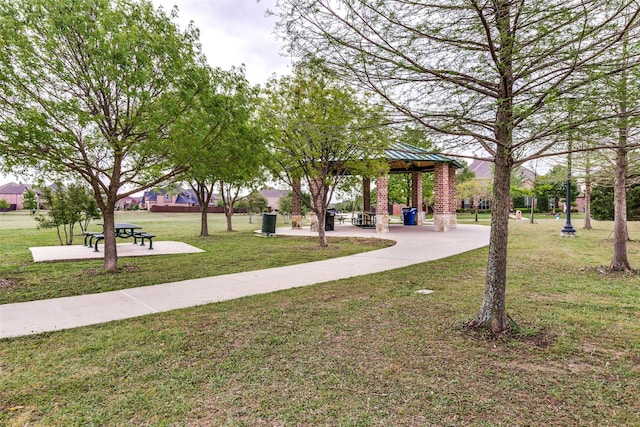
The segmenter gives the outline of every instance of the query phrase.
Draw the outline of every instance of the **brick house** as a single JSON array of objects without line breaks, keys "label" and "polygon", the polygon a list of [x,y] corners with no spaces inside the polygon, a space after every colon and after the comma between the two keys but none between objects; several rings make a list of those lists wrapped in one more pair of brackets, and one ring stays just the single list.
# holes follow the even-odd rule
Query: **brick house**
[{"label": "brick house", "polygon": [[6,200],[10,205],[10,210],[19,210],[24,209],[24,195],[27,191],[32,190],[36,191],[36,194],[40,193],[33,185],[20,183],[11,182],[0,186],[0,199]]},{"label": "brick house", "polygon": [[[475,179],[493,181],[493,175],[492,162],[479,160],[476,159],[469,165],[467,169],[475,174]],[[523,166],[517,166],[514,171],[514,176],[521,181],[523,188],[532,189],[535,178],[534,172]],[[471,201],[460,199],[457,204],[458,207],[465,208],[471,207]],[[530,207],[533,202],[533,198],[529,196],[524,196],[524,207]],[[479,209],[490,209],[490,202],[487,200],[483,200]]]},{"label": "brick house", "polygon": [[267,204],[269,211],[278,211],[279,209],[280,198],[287,196],[289,192],[288,190],[268,189],[263,189],[258,192],[267,200]]},{"label": "brick house", "polygon": [[[151,190],[144,192],[140,204],[143,209],[150,210],[152,206],[183,206],[190,207],[199,206],[196,194],[192,189],[178,189],[177,191],[171,192],[164,189],[158,191],[154,190]],[[209,206],[215,206],[220,198],[219,195],[213,194]]]}]

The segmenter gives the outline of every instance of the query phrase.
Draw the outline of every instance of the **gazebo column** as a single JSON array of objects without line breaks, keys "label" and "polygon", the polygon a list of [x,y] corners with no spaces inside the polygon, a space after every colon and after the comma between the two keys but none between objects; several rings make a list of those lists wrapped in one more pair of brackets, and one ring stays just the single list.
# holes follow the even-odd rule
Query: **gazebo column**
[{"label": "gazebo column", "polygon": [[449,166],[449,193],[450,213],[451,217],[450,218],[449,229],[457,229],[457,220],[456,189],[456,168]]},{"label": "gazebo column", "polygon": [[377,181],[376,217],[376,229],[377,233],[388,233],[389,231],[388,197],[388,175],[384,175],[378,176]]},{"label": "gazebo column", "polygon": [[435,195],[434,218],[434,231],[441,232],[448,231],[456,228],[457,220],[455,206],[455,168],[451,167],[446,163],[437,163],[435,166]]},{"label": "gazebo column", "polygon": [[291,227],[293,229],[302,229],[302,221],[301,198],[301,183],[300,179],[295,179],[292,183],[292,204]]},{"label": "gazebo column", "polygon": [[422,207],[422,172],[417,171],[412,173],[412,207],[417,207],[416,220],[416,224],[422,226],[424,217]]},{"label": "gazebo column", "polygon": [[371,210],[371,202],[370,189],[371,185],[370,178],[368,177],[363,177],[362,185],[363,205],[363,212],[370,212]]}]

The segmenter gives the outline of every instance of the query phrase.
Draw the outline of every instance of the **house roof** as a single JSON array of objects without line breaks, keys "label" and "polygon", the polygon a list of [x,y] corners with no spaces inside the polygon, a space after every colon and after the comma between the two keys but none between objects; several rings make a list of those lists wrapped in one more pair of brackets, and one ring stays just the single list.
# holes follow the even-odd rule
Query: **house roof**
[{"label": "house roof", "polygon": [[157,197],[158,193],[154,191],[145,191],[142,199],[144,201],[157,201]]},{"label": "house roof", "polygon": [[0,186],[0,194],[24,194],[28,190],[32,189],[33,185],[29,184],[25,184],[12,182]]},{"label": "house roof", "polygon": [[477,179],[490,179],[493,175],[491,167],[492,163],[487,161],[477,160],[473,160],[473,162],[468,166],[468,170],[474,173]]},{"label": "house roof", "polygon": [[[475,159],[468,167],[468,170],[474,173],[477,179],[493,179],[492,162],[480,160]],[[527,168],[523,166],[516,166],[515,171],[523,181],[531,183],[535,180],[535,176],[534,172]]]},{"label": "house roof", "polygon": [[287,196],[289,192],[288,190],[268,189],[264,189],[259,191],[259,192],[263,197],[268,198],[278,198]]},{"label": "house roof", "polygon": [[187,195],[183,193],[180,193],[176,198],[175,203],[181,203],[188,204],[193,203],[190,197]]},{"label": "house roof", "polygon": [[456,160],[445,156],[441,154],[432,152],[425,149],[400,142],[393,142],[384,151],[390,167],[390,173],[404,173],[412,171],[433,171],[437,163],[447,163],[457,168],[463,168],[462,164]]}]

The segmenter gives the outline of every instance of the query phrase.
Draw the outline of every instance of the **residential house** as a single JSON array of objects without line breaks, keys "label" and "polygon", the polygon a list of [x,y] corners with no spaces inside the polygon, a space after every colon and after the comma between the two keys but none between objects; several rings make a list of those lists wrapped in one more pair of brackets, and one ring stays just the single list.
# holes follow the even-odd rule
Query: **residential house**
[{"label": "residential house", "polygon": [[[167,191],[165,188],[160,190],[151,190],[144,192],[140,204],[142,208],[149,210],[153,205],[164,206],[186,206],[188,207],[199,206],[197,196],[193,189],[178,189],[175,191]],[[214,194],[210,201],[209,206],[215,206],[220,198],[218,195]]]},{"label": "residential house", "polygon": [[127,196],[119,200],[116,205],[116,210],[130,210],[132,206],[139,206],[141,203],[141,198],[139,198],[131,196]]},{"label": "residential house", "polygon": [[[492,162],[478,160],[474,160],[467,169],[475,174],[475,179],[480,179],[493,180],[493,173]],[[517,166],[514,171],[514,175],[516,179],[520,180],[523,187],[528,189],[532,188],[535,180],[535,173],[529,169],[523,166]],[[530,207],[533,202],[533,198],[525,195],[524,200],[524,207]],[[489,201],[483,201],[481,204],[480,209],[489,209],[490,205]],[[470,201],[466,200],[461,200],[461,207],[465,208],[470,207]]]},{"label": "residential house", "polygon": [[24,194],[28,191],[33,189],[37,194],[39,193],[33,185],[20,183],[11,182],[0,186],[0,198],[8,202],[11,210],[19,210],[24,209]]},{"label": "residential house", "polygon": [[288,190],[268,189],[263,189],[258,192],[267,200],[267,204],[269,211],[278,211],[279,209],[280,198],[287,196],[290,192]]}]

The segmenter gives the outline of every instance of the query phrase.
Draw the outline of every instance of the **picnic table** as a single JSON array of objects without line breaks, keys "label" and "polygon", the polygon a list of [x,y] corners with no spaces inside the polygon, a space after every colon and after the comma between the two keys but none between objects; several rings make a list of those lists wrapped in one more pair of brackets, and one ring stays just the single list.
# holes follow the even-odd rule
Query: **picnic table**
[{"label": "picnic table", "polygon": [[[152,244],[152,240],[155,236],[155,235],[142,231],[142,226],[129,223],[116,223],[114,226],[114,233],[116,238],[134,238],[134,244],[138,244],[138,239],[141,240],[140,246],[145,246],[145,240],[149,240],[149,249],[153,249]],[[103,228],[103,232],[90,232],[88,231],[84,232],[85,237],[84,246],[93,247],[95,252],[98,252],[98,243],[102,240],[104,240],[104,225]]]},{"label": "picnic table", "polygon": [[352,218],[352,224],[361,228],[376,228],[376,217],[374,213],[366,212],[362,213],[358,213],[356,217]]}]

